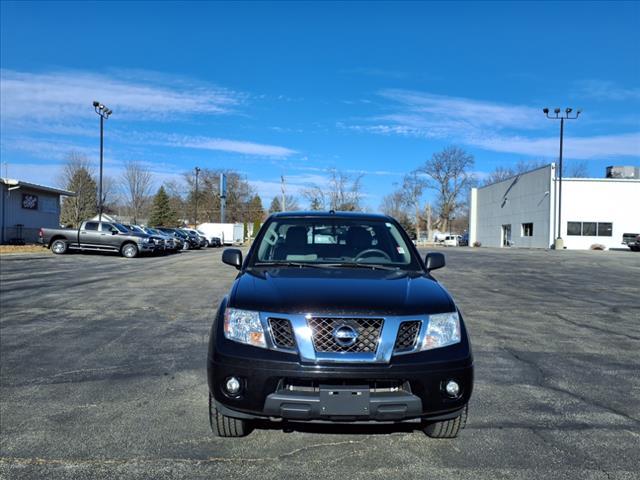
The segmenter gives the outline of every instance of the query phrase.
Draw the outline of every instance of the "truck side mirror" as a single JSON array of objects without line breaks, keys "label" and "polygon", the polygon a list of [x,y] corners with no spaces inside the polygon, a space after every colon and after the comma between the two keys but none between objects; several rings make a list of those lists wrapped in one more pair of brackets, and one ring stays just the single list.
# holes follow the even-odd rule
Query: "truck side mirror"
[{"label": "truck side mirror", "polygon": [[431,252],[426,255],[425,260],[425,264],[427,271],[429,271],[441,268],[445,266],[445,258],[444,254],[435,252]]},{"label": "truck side mirror", "polygon": [[238,249],[225,249],[223,252],[222,259],[223,263],[233,266],[239,270],[242,264],[242,252]]}]

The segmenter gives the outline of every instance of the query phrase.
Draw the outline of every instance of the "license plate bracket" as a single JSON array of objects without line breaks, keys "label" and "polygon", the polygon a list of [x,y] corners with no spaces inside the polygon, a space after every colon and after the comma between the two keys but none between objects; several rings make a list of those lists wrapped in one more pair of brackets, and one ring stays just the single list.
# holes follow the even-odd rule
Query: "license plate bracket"
[{"label": "license plate bracket", "polygon": [[321,414],[327,416],[368,416],[370,412],[369,410],[370,392],[368,386],[320,385],[320,400]]}]

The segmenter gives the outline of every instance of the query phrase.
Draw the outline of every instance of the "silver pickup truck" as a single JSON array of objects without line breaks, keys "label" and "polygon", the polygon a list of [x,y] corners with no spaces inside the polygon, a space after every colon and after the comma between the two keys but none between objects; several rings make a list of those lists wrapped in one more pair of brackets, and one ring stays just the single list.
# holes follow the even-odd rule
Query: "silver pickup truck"
[{"label": "silver pickup truck", "polygon": [[39,234],[40,242],[49,248],[56,254],[64,254],[70,249],[80,250],[107,251],[119,252],[123,257],[133,258],[142,253],[153,253],[164,249],[164,242],[162,238],[142,233],[132,232],[117,223],[92,221],[84,221],[78,229],[59,229],[41,228]]}]

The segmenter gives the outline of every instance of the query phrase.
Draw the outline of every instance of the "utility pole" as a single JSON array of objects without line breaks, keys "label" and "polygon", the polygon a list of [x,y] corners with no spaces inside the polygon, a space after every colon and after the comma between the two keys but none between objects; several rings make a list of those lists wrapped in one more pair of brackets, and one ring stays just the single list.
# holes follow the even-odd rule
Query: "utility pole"
[{"label": "utility pole", "polygon": [[195,167],[195,205],[194,220],[194,224],[195,224],[194,228],[197,228],[198,222],[197,223],[198,217],[197,219],[198,209],[198,180],[199,174],[201,170],[199,167]]},{"label": "utility pole", "polygon": [[281,201],[281,211],[284,212],[286,211],[286,198],[285,191],[286,187],[285,183],[285,179],[283,175],[281,175],[281,190],[282,194]]},{"label": "utility pole", "polygon": [[562,236],[562,223],[561,219],[562,201],[562,190],[563,168],[563,142],[564,120],[570,120],[577,119],[581,112],[580,108],[577,110],[574,116],[571,116],[572,108],[566,108],[564,114],[560,116],[561,108],[555,108],[554,111],[555,116],[550,116],[550,112],[549,108],[544,108],[543,112],[548,119],[556,120],[560,120],[560,137],[559,160],[559,164],[557,172],[558,184],[558,199],[557,197],[558,210],[557,237],[554,243],[554,248],[557,249],[562,250],[564,247]]},{"label": "utility pole", "polygon": [[103,197],[102,193],[103,179],[103,126],[104,120],[109,118],[112,113],[112,111],[104,105],[97,101],[93,101],[93,106],[95,111],[100,117],[100,156],[99,179],[99,187],[98,210],[99,222],[101,222],[102,215],[103,211]]}]

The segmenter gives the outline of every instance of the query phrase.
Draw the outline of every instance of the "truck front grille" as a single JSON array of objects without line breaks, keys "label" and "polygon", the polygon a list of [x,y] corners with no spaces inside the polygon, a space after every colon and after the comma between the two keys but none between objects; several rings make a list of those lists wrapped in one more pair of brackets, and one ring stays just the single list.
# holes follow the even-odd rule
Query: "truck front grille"
[{"label": "truck front grille", "polygon": [[414,348],[421,326],[421,321],[405,321],[400,324],[394,347],[394,352],[400,352],[410,350]]},{"label": "truck front grille", "polygon": [[270,325],[272,338],[275,345],[280,348],[295,348],[295,339],[290,321],[288,319],[274,318],[269,318],[269,323]]},{"label": "truck front grille", "polygon": [[[370,318],[335,318],[313,317],[308,320],[308,324],[312,331],[312,337],[314,348],[316,352],[360,352],[375,353],[377,349],[383,323],[383,319]],[[334,336],[335,329],[343,325],[348,326],[357,332],[357,337],[354,343],[350,345],[343,345],[339,343]]]}]

